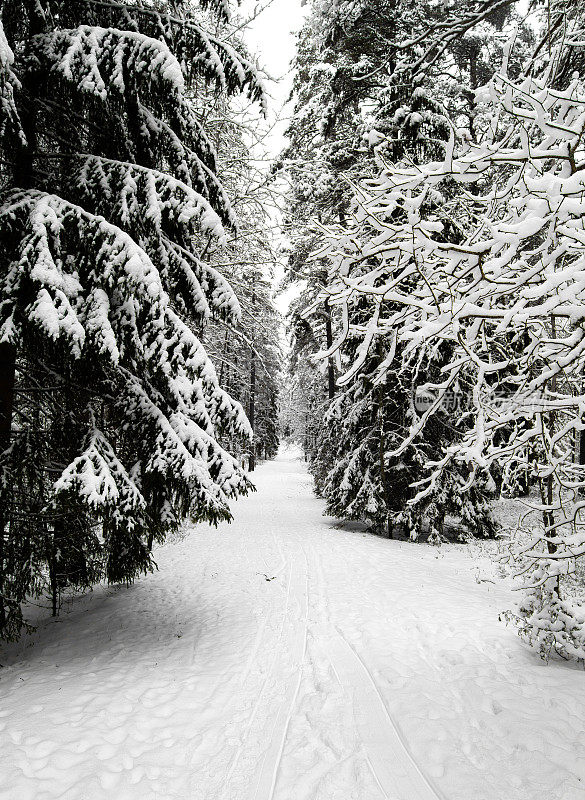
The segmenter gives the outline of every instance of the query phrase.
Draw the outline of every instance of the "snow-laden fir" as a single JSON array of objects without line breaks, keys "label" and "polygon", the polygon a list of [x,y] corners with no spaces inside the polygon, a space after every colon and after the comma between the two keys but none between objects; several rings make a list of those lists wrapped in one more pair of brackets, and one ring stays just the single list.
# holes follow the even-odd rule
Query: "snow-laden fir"
[{"label": "snow-laden fir", "polygon": [[201,342],[203,325],[213,317],[234,326],[242,314],[238,299],[222,274],[204,261],[206,254],[226,244],[226,229],[236,229],[236,217],[217,172],[217,154],[202,124],[205,95],[213,84],[224,95],[245,92],[262,101],[262,87],[241,43],[217,37],[226,23],[225,3],[204,3],[206,13],[192,9],[190,3],[171,3],[168,8],[51,0],[29,3],[13,0],[2,7],[0,49],[2,195],[0,202],[2,293],[0,308],[0,360],[7,379],[3,385],[2,474],[0,528],[9,530],[0,537],[0,627],[3,636],[17,636],[23,624],[20,605],[27,595],[41,591],[49,574],[54,612],[65,586],[90,586],[101,579],[128,580],[153,567],[152,544],[189,517],[216,522],[230,517],[229,502],[252,487],[236,457],[226,449],[252,433],[242,407],[223,388]]}]

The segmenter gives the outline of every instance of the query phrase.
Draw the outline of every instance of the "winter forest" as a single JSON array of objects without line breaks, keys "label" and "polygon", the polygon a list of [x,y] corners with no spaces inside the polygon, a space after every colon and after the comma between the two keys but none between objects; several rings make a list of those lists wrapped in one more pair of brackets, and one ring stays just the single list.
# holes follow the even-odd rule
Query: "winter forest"
[{"label": "winter forest", "polygon": [[0,0],[0,800],[573,800],[585,796],[585,3],[565,0]]}]

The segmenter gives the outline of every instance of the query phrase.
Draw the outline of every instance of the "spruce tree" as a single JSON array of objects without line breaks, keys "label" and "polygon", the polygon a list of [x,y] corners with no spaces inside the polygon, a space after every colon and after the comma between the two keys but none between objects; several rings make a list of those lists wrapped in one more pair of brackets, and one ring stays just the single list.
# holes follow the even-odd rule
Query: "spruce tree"
[{"label": "spruce tree", "polygon": [[211,83],[219,93],[245,92],[259,100],[262,90],[244,49],[210,34],[227,22],[227,2],[202,2],[203,11],[193,11],[191,3],[103,3],[92,0],[6,0],[1,7],[0,63],[1,117],[0,124],[0,215],[2,295],[0,309],[0,445],[3,452],[0,504],[0,634],[16,637],[22,624],[21,602],[50,580],[54,599],[60,585],[89,585],[104,575],[109,581],[127,581],[152,567],[151,547],[186,516],[215,523],[230,516],[228,502],[250,487],[236,460],[219,444],[218,437],[231,431],[244,436],[249,428],[242,408],[221,387],[200,340],[203,325],[214,316],[236,323],[240,307],[226,279],[202,259],[205,242],[225,240],[225,227],[235,226],[235,217],[216,171],[216,155],[189,98]]}]

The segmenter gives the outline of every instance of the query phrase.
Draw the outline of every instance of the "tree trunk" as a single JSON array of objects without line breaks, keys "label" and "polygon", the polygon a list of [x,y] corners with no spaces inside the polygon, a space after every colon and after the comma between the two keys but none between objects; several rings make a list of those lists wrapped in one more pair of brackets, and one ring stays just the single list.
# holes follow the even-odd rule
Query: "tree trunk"
[{"label": "tree trunk", "polygon": [[[0,453],[5,452],[10,445],[13,407],[14,399],[15,370],[16,352],[13,346],[3,342],[0,346]],[[0,495],[0,633],[6,626],[6,613],[4,599],[4,582],[5,530],[8,520],[8,498],[4,487]]]},{"label": "tree trunk", "polygon": [[[545,535],[548,539],[546,543],[548,553],[552,555],[557,551],[557,544],[549,539],[555,538],[557,534],[554,529],[555,521],[555,515],[554,510],[543,510],[543,522]],[[554,498],[554,479],[552,474],[549,474],[545,480],[540,480],[541,499],[544,505],[552,509]],[[556,415],[553,410],[548,417],[548,421],[542,420],[543,427],[548,423],[551,440],[554,434],[556,419]],[[551,332],[553,340],[557,338],[556,323],[556,319],[553,313],[551,316]],[[551,380],[550,385],[552,393],[556,392],[557,386],[557,379],[555,374]],[[557,595],[560,595],[560,579],[558,575],[556,578],[555,591]],[[551,452],[551,458],[555,455]]]},{"label": "tree trunk", "polygon": [[[14,345],[6,343],[0,343],[0,454],[10,446],[14,395],[16,352]],[[26,143],[19,143],[11,178],[12,186],[25,189],[34,187],[34,176],[33,163],[36,146],[36,116],[30,103],[25,103],[20,110],[21,125],[26,137]],[[8,506],[7,487],[3,485],[0,497],[0,636],[6,629],[7,620],[5,598],[6,527],[8,523]],[[41,33],[46,29],[46,18],[41,5],[35,0],[28,0],[25,7],[29,18],[29,36]],[[31,87],[23,84],[22,90],[23,95],[35,96]]]},{"label": "tree trunk", "polygon": [[255,470],[256,453],[255,452],[256,447],[255,440],[255,405],[256,383],[256,358],[254,350],[252,346],[251,351],[250,378],[250,393],[248,417],[252,431],[252,439],[250,446],[249,471],[251,472]]},{"label": "tree trunk", "polygon": [[391,498],[388,483],[388,477],[385,462],[385,445],[384,426],[383,403],[384,401],[381,388],[377,391],[378,397],[378,411],[379,433],[379,459],[380,479],[382,487],[386,509],[386,521],[387,535],[389,539],[393,539],[393,530],[390,516]]},{"label": "tree trunk", "polygon": [[[256,379],[256,355],[254,345],[254,336],[250,346],[250,384],[249,407],[248,416],[252,432],[252,439],[250,445],[249,468],[249,472],[255,471],[256,461],[255,422]],[[252,316],[254,316],[254,310],[256,306],[254,290],[252,293],[251,302]]]},{"label": "tree trunk", "polygon": [[57,555],[56,536],[56,532],[53,531],[51,539],[51,550],[49,556],[49,573],[51,593],[52,603],[52,616],[56,618],[59,608],[59,585]]},{"label": "tree trunk", "polygon": [[[542,494],[544,502],[547,506],[552,506],[554,499],[554,489],[553,476],[549,474],[544,484]],[[553,511],[547,510],[543,512],[543,520],[545,528],[545,533],[549,538],[553,538],[556,535],[552,529],[555,523],[555,516]],[[549,554],[554,554],[557,550],[557,544],[552,541],[547,541],[547,549]]]},{"label": "tree trunk", "polygon": [[[329,350],[333,343],[332,323],[330,306],[328,298],[324,302],[325,311],[326,337],[327,350]],[[335,395],[335,373],[332,355],[328,357],[328,396],[331,401]]]},{"label": "tree trunk", "polygon": [[[585,464],[585,430],[579,431],[579,448],[578,459],[579,465],[584,466]],[[579,496],[585,496],[585,487],[582,487],[579,491]]]}]

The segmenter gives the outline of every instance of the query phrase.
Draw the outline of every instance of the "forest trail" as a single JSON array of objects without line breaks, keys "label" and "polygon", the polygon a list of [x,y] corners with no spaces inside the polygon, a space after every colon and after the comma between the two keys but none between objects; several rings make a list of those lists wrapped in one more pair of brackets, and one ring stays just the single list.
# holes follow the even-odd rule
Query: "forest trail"
[{"label": "forest trail", "polygon": [[545,666],[497,617],[514,600],[507,586],[477,581],[478,568],[465,549],[388,541],[322,516],[322,502],[313,496],[307,470],[292,451],[256,471],[257,493],[236,503],[233,525],[193,527],[186,536],[156,552],[159,571],[128,588],[104,588],[71,602],[57,621],[43,620],[34,636],[0,649],[0,800],[368,800],[584,800],[585,764],[578,756],[585,746],[585,680],[578,666],[556,662]]}]

